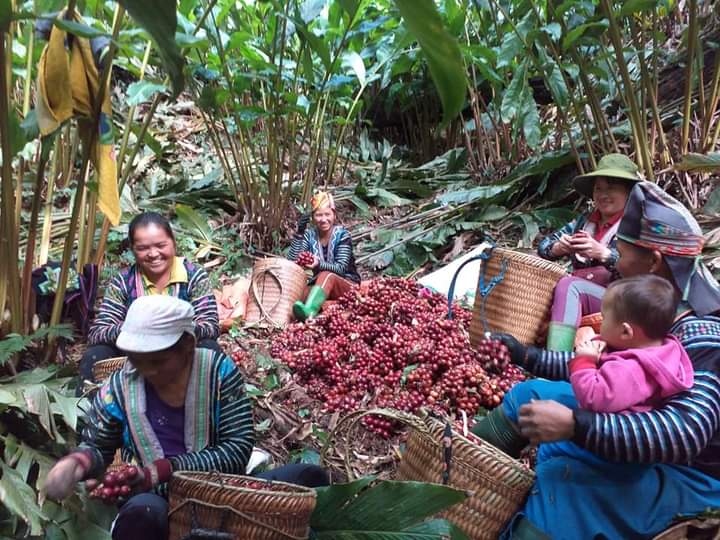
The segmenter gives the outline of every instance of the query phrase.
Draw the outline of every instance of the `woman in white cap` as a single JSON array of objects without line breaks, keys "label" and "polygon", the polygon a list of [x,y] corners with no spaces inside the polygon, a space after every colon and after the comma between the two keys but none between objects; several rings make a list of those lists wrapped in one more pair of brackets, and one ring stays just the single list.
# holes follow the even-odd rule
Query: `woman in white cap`
[{"label": "woman in white cap", "polygon": [[[48,473],[44,489],[51,498],[61,499],[69,495],[78,481],[98,478],[112,461],[116,450],[121,447],[124,461],[137,463],[140,468],[131,496],[121,507],[112,532],[113,539],[168,538],[167,482],[174,470],[213,471],[243,475],[253,448],[254,436],[252,407],[244,389],[244,380],[234,363],[222,353],[195,347],[194,311],[190,303],[171,296],[143,296],[131,304],[117,340],[117,346],[129,356],[125,366],[112,374],[96,395],[89,412],[79,448],[63,458]],[[287,466],[263,477],[308,485],[321,485],[328,479],[321,468]]]}]

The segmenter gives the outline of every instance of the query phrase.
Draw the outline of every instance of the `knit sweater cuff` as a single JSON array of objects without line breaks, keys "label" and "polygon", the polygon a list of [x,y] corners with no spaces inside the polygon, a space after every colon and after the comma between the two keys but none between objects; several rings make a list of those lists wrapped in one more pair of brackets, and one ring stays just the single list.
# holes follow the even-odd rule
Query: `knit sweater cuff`
[{"label": "knit sweater cuff", "polygon": [[569,363],[568,367],[571,375],[580,370],[589,369],[597,369],[597,359],[591,356],[575,356]]}]

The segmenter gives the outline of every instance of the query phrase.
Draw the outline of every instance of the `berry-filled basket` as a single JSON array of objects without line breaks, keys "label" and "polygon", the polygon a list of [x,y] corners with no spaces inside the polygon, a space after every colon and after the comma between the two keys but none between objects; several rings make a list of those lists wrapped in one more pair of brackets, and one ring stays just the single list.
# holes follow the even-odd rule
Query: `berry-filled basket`
[{"label": "berry-filled basket", "polygon": [[207,537],[266,540],[299,540],[308,538],[310,518],[316,503],[316,492],[312,489],[279,481],[268,481],[252,477],[208,472],[177,471],[173,473],[169,485],[169,540],[180,540],[184,538]]},{"label": "berry-filled basket", "polygon": [[424,429],[414,425],[397,472],[397,479],[442,483],[445,477],[449,486],[470,492],[470,496],[464,501],[446,510],[441,515],[462,529],[472,539],[495,540],[508,522],[521,507],[534,481],[534,472],[525,465],[471,434],[463,435],[459,428],[453,429],[450,438],[450,466],[446,477],[445,423],[428,415],[424,420]]},{"label": "berry-filled basket", "polygon": [[469,332],[472,344],[476,345],[483,339],[486,331],[510,333],[524,344],[535,344],[541,330],[549,318],[555,287],[559,279],[567,275],[565,268],[557,264],[532,255],[495,247],[489,257],[482,264]]}]

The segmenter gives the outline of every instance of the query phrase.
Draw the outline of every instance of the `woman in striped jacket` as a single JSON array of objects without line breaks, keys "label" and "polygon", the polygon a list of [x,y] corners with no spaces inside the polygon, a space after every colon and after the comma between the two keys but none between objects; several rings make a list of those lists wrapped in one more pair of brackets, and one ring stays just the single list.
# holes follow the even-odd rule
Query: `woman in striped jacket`
[{"label": "woman in striped jacket", "polygon": [[221,352],[216,340],[219,334],[219,322],[216,302],[208,276],[204,269],[181,257],[176,256],[176,244],[174,235],[169,223],[163,216],[153,212],[147,212],[137,216],[130,222],[128,240],[136,261],[134,265],[115,276],[106,289],[103,301],[88,334],[89,347],[80,361],[80,375],[83,380],[92,380],[92,367],[97,361],[122,355],[115,344],[129,307],[139,296],[160,294],[174,296],[192,303],[195,314],[195,334],[200,348],[207,348]]},{"label": "woman in striped jacket", "polygon": [[[330,193],[320,192],[311,199],[312,214],[303,215],[298,224],[298,228],[288,253],[288,258],[293,261],[297,261],[301,253],[308,252],[312,254],[312,261],[308,266],[314,274],[309,281],[305,296],[305,302],[297,301],[293,307],[293,312],[296,319],[302,321],[315,316],[326,299],[337,299],[360,283],[360,277],[356,269],[350,234],[345,228],[336,224],[336,215],[334,199]],[[307,229],[311,216],[316,227]]]},{"label": "woman in striped jacket", "polygon": [[[130,306],[116,345],[129,356],[123,368],[113,373],[94,398],[82,434],[82,442],[76,450],[58,461],[46,477],[45,490],[51,498],[63,499],[71,493],[77,482],[88,480],[88,488],[95,489],[98,478],[112,461],[117,449],[121,447],[124,461],[136,464],[140,471],[128,484],[131,493],[120,500],[122,504],[112,530],[114,540],[136,540],[142,538],[165,540],[168,536],[167,484],[173,471],[197,471],[244,474],[252,451],[254,439],[253,415],[242,376],[230,358],[219,352],[195,347],[194,309],[190,303],[171,296],[157,295],[139,298]],[[257,476],[316,487],[327,484],[327,473],[317,466],[294,464],[263,473]]]},{"label": "woman in striped jacket", "polygon": [[658,404],[653,410],[639,413],[598,413],[580,409],[569,384],[568,362],[574,353],[549,351],[523,346],[510,335],[497,335],[509,348],[514,362],[541,378],[518,384],[507,393],[501,407],[494,410],[472,430],[510,454],[515,454],[528,443],[579,446],[588,450],[583,457],[559,456],[537,464],[535,484],[523,509],[508,527],[505,538],[563,539],[586,538],[652,538],[667,527],[677,515],[693,515],[720,506],[720,287],[700,258],[704,240],[701,229],[689,212],[654,183],[642,182],[633,187],[618,230],[618,270],[623,277],[651,273],[673,281],[682,299],[671,333],[684,345],[696,373],[692,388]]}]

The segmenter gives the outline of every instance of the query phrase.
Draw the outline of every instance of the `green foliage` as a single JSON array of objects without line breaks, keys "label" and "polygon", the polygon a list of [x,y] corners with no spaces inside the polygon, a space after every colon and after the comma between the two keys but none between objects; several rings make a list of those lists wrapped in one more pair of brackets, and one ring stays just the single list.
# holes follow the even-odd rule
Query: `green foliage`
[{"label": "green foliage", "polygon": [[43,340],[49,337],[61,337],[67,339],[72,339],[73,335],[72,325],[62,324],[53,326],[40,328],[33,333],[25,336],[17,334],[7,334],[4,338],[0,339],[0,366],[6,362],[16,354],[22,352],[35,342]]},{"label": "green foliage", "polygon": [[460,540],[467,538],[461,531],[443,520],[426,520],[441,511],[464,500],[466,493],[446,486],[416,482],[377,481],[372,477],[364,477],[353,482],[317,488],[318,497],[316,507],[311,518],[311,538],[318,539],[342,538],[348,540],[381,540],[386,539],[409,540],[435,538],[445,535],[449,538]]}]

